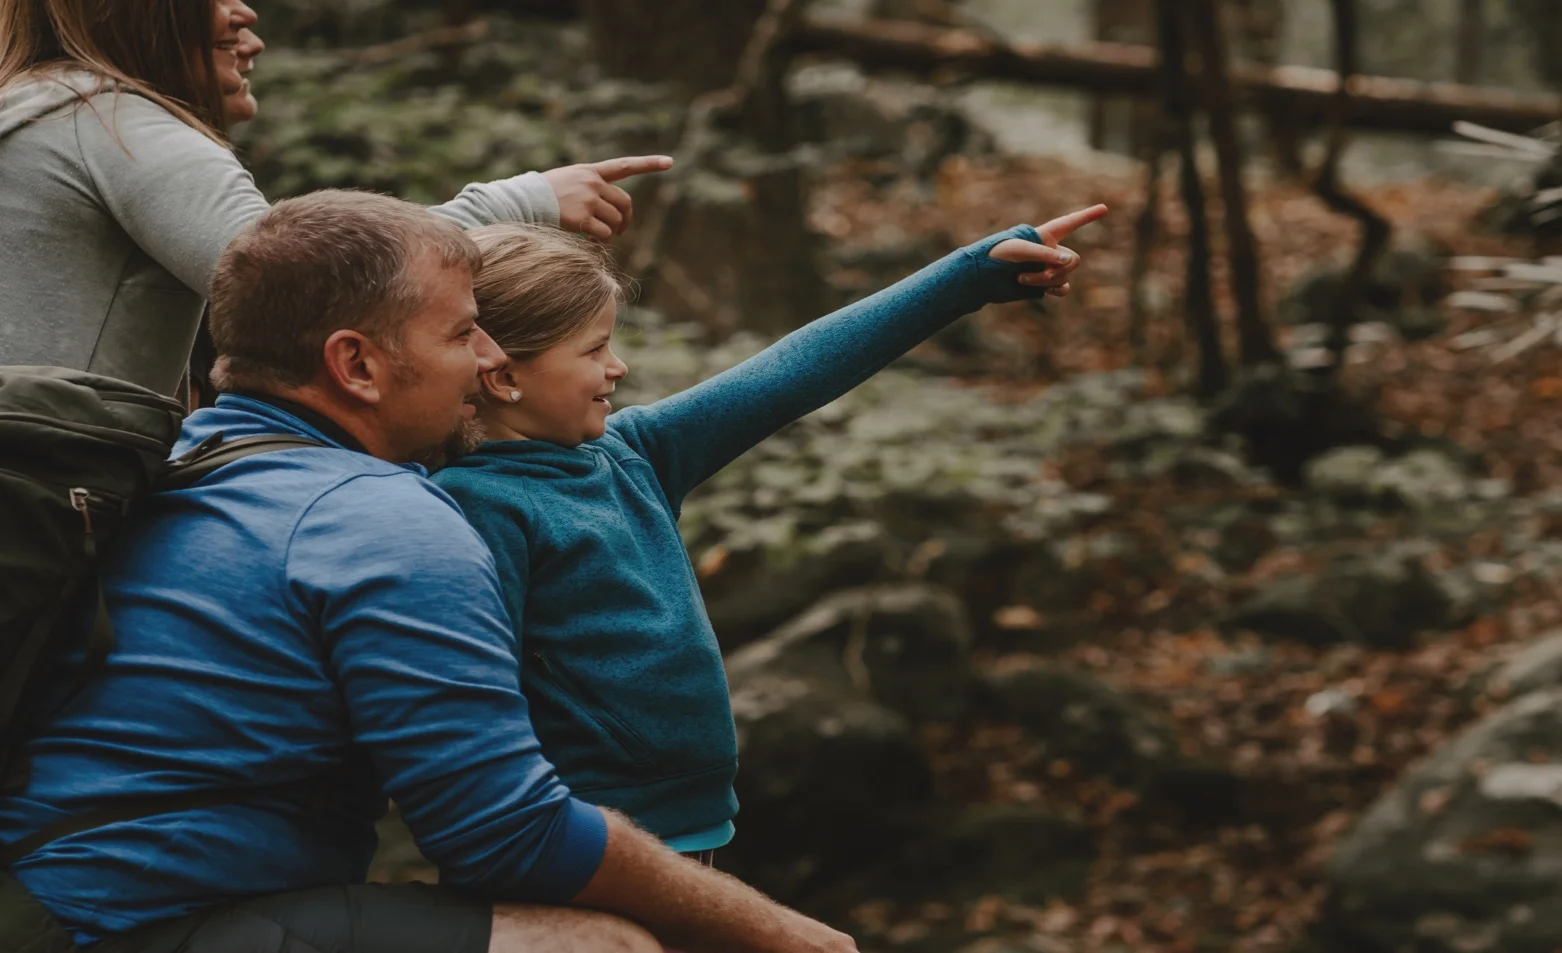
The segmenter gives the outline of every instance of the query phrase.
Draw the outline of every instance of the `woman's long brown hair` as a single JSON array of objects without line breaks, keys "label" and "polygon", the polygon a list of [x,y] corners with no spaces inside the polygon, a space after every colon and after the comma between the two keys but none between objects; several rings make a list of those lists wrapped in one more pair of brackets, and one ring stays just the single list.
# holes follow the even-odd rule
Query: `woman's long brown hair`
[{"label": "woman's long brown hair", "polygon": [[0,92],[14,83],[58,69],[81,69],[99,77],[99,89],[80,92],[83,102],[92,93],[116,86],[148,98],[217,142],[224,142],[221,91],[214,68],[213,0],[0,0]]}]

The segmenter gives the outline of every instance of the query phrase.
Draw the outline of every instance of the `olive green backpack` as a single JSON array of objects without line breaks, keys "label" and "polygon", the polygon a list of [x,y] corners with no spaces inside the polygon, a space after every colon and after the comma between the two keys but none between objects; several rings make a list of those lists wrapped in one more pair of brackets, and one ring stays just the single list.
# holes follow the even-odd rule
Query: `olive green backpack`
[{"label": "olive green backpack", "polygon": [[[46,700],[39,695],[45,676],[63,652],[79,647],[80,633],[63,622],[75,612],[93,618],[85,656],[63,701],[51,700],[55,708],[68,703],[106,660],[114,637],[95,576],[98,554],[114,541],[139,503],[156,490],[187,487],[230,461],[267,450],[320,445],[299,436],[267,435],[224,442],[220,433],[171,463],[167,458],[180,432],[184,409],[180,403],[139,386],[92,374],[53,367],[0,366],[0,796],[16,791],[27,782],[24,746],[29,719]],[[0,848],[0,951],[11,953],[66,953],[74,948],[68,934],[7,871],[11,864],[58,837],[114,822],[230,801],[258,793],[253,790],[199,792],[172,798],[127,798],[63,821]]]}]

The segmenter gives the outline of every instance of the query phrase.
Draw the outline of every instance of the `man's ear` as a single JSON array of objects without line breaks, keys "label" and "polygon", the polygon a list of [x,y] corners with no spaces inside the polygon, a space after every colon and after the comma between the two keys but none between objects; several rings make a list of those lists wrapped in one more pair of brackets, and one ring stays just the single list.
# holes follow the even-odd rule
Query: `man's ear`
[{"label": "man's ear", "polygon": [[483,389],[491,399],[500,404],[513,403],[517,398],[511,396],[523,394],[519,378],[511,365],[506,366],[483,372],[480,376]]},{"label": "man's ear", "polygon": [[326,377],[340,393],[363,403],[374,405],[379,403],[394,371],[388,354],[359,331],[344,329],[331,333],[323,346],[323,364]]}]

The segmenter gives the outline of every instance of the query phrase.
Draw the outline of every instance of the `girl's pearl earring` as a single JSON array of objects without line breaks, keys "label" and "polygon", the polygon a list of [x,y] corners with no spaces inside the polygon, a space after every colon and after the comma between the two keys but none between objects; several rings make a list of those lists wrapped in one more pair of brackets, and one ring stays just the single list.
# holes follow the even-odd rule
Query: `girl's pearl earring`
[{"label": "girl's pearl earring", "polygon": [[517,402],[520,400],[521,396],[520,392],[515,390],[511,390],[508,395],[511,402]]}]

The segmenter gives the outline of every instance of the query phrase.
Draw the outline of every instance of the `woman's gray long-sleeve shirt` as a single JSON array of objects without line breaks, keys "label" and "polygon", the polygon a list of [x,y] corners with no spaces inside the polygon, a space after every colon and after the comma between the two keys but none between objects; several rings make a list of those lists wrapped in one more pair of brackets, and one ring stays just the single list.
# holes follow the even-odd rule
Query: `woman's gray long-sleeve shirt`
[{"label": "woman's gray long-sleeve shirt", "polygon": [[[0,89],[0,365],[56,365],[103,374],[172,394],[182,378],[219,256],[231,237],[267,210],[269,204],[234,155],[153,102],[132,93],[108,91],[90,95],[85,106],[73,89],[90,92],[98,83],[88,74],[70,73]],[[540,174],[533,172],[490,183],[469,185],[451,201],[432,210],[465,227],[504,221],[558,223],[558,204],[551,187]]]}]

